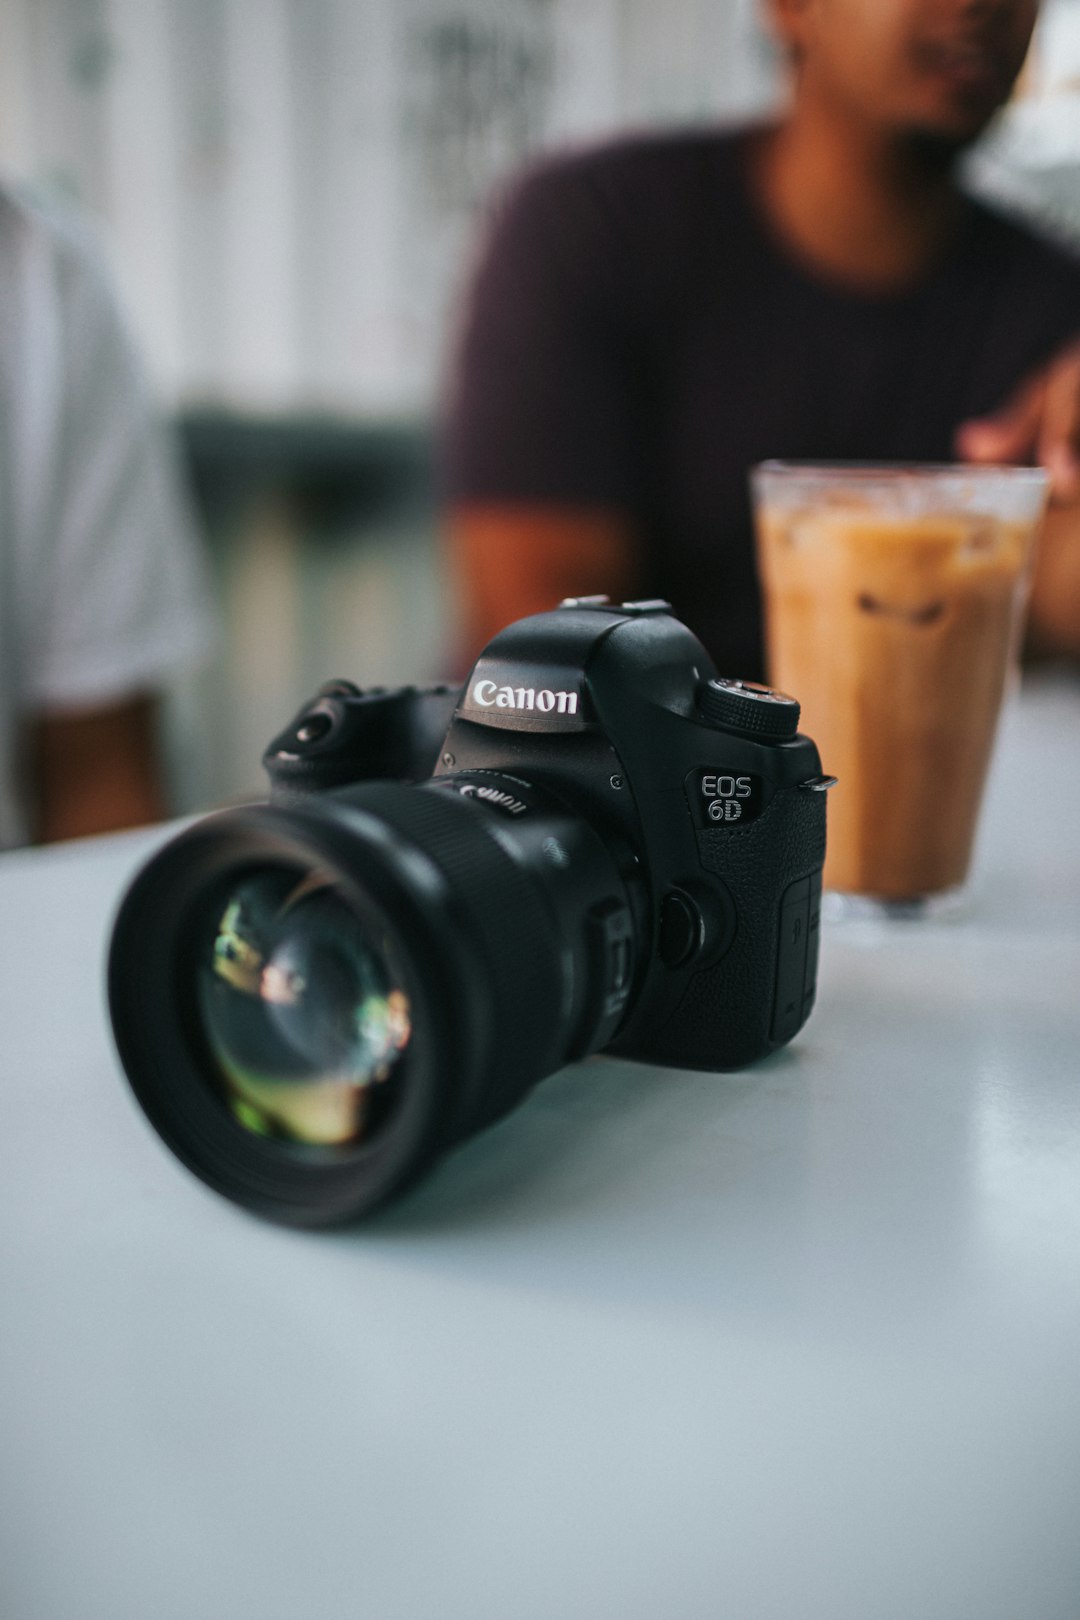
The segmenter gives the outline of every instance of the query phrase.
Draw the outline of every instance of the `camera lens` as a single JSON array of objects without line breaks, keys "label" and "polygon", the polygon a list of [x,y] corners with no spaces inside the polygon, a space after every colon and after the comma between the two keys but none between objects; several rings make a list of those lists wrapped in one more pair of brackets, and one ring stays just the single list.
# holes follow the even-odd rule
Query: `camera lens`
[{"label": "camera lens", "polygon": [[389,938],[377,938],[327,875],[272,867],[248,875],[214,905],[196,983],[196,998],[214,1078],[234,1119],[254,1134],[310,1145],[371,1141],[388,1120],[400,1095],[411,1028],[411,1007]]},{"label": "camera lens", "polygon": [[177,1157],[215,1190],[259,1214],[297,1226],[356,1219],[401,1194],[451,1147],[508,1112],[546,1073],[612,1039],[630,997],[637,925],[620,859],[587,821],[521,784],[488,772],[480,781],[437,784],[370,783],[285,803],[226,811],[191,826],[160,851],[136,877],[117,914],[109,960],[109,997],[116,1044],[133,1090],[149,1120]]}]

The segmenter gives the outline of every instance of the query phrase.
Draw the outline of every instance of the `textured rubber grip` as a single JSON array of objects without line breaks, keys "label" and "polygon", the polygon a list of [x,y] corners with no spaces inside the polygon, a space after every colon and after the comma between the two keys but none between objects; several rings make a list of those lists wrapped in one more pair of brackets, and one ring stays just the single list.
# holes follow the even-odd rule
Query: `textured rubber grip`
[{"label": "textured rubber grip", "polygon": [[[733,900],[737,919],[733,944],[720,961],[694,975],[673,1015],[651,1035],[640,1055],[653,1061],[698,1068],[732,1069],[753,1062],[780,1044],[773,1031],[783,896],[793,882],[821,871],[825,849],[825,795],[792,788],[779,791],[760,818],[740,829],[706,828],[697,833],[701,867],[722,878]],[[811,949],[817,953],[819,931],[814,929]],[[817,956],[808,965],[812,978]]]}]

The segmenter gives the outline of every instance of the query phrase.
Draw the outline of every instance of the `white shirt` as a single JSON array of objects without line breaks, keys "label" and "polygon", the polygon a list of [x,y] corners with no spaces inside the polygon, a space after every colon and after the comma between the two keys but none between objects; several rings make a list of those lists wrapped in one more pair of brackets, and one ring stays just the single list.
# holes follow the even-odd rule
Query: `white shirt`
[{"label": "white shirt", "polygon": [[162,686],[169,676],[195,661],[208,642],[211,622],[205,576],[173,465],[171,445],[152,407],[142,372],[119,317],[109,284],[92,248],[72,224],[0,185],[0,850],[26,838],[26,817],[16,755],[20,726],[27,715],[95,709]]}]

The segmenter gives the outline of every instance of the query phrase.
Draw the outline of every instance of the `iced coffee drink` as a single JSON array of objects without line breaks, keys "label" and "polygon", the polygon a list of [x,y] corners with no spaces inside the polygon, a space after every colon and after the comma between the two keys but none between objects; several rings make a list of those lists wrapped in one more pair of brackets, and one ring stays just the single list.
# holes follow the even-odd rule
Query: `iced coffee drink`
[{"label": "iced coffee drink", "polygon": [[792,464],[766,464],[753,474],[770,682],[801,700],[804,726],[818,744],[824,766],[840,783],[830,797],[825,883],[835,890],[904,906],[957,892],[967,879],[983,790],[1005,688],[1016,654],[1035,535],[1045,499],[1045,474],[1028,469],[930,468],[810,468]]}]

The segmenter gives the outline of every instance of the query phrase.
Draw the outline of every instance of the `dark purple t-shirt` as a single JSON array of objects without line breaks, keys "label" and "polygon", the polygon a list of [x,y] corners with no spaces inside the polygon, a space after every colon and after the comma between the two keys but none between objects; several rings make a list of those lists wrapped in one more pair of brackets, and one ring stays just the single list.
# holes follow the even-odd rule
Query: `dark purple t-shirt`
[{"label": "dark purple t-shirt", "polygon": [[919,286],[900,295],[863,296],[820,277],[775,238],[746,181],[745,133],[697,132],[629,140],[541,165],[516,188],[498,215],[466,315],[444,436],[444,473],[448,498],[614,506],[630,514],[640,544],[642,591],[667,597],[707,644],[722,671],[746,677],[762,673],[761,629],[747,474],[763,458],[949,461],[958,423],[998,408],[1022,379],[1080,330],[1080,261],[973,202],[947,259]]}]

